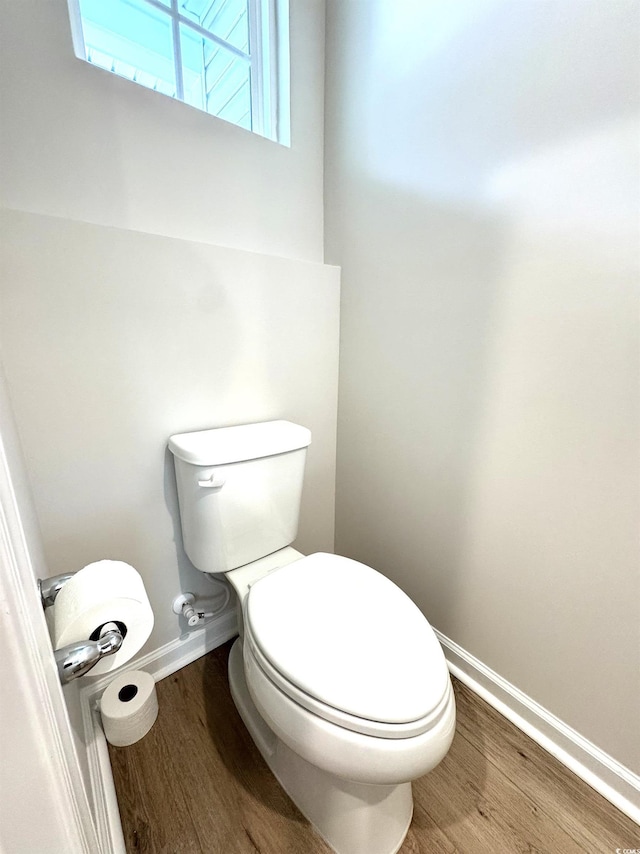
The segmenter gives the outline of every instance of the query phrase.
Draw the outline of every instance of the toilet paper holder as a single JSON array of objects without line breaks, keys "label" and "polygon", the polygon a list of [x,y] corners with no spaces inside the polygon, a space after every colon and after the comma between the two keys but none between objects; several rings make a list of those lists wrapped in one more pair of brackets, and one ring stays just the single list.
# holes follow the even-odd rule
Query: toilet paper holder
[{"label": "toilet paper holder", "polygon": [[[65,684],[87,673],[104,657],[115,653],[121,648],[126,630],[115,622],[107,622],[97,630],[97,638],[75,642],[54,651],[54,655],[61,683]],[[55,575],[45,579],[38,579],[37,584],[42,604],[45,609],[53,605],[58,594],[66,582],[73,577],[75,573]]]}]

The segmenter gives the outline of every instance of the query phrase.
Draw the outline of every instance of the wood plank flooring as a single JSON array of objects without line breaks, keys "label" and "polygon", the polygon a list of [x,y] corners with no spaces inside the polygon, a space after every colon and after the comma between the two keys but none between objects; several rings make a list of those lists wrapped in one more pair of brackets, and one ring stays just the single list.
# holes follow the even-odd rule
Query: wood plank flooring
[{"label": "wood plank flooring", "polygon": [[[227,679],[228,643],[157,684],[160,714],[151,732],[135,746],[109,749],[127,849],[130,854],[328,854],[330,849],[315,833],[275,781],[247,733],[230,696]],[[439,767],[414,783],[414,822],[399,854],[564,854],[613,854],[617,849],[640,849],[640,828],[606,801],[459,682],[454,682],[458,713],[457,732],[451,750]]]}]

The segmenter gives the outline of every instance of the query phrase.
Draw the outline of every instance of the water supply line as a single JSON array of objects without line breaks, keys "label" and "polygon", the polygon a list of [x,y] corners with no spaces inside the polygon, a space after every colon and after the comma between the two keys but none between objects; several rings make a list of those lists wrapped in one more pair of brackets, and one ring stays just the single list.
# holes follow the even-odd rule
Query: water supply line
[{"label": "water supply line", "polygon": [[172,604],[172,609],[175,614],[183,616],[191,629],[206,620],[215,617],[224,611],[230,600],[231,591],[227,582],[209,573],[204,573],[209,581],[219,586],[223,595],[222,602],[214,610],[208,611],[204,610],[201,604],[202,597],[198,597],[194,594],[189,592],[181,594],[175,598]]}]

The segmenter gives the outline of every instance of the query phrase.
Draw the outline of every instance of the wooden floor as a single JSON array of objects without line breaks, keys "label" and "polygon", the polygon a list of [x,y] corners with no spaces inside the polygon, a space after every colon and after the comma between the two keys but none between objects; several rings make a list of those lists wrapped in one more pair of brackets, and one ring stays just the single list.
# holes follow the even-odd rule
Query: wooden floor
[{"label": "wooden floor", "polygon": [[[329,854],[330,848],[319,838],[276,783],[251,740],[230,698],[226,669],[229,643],[157,684],[160,713],[153,730],[135,746],[109,749],[128,852],[235,854]],[[614,853],[617,848],[640,849],[640,829],[460,683],[455,681],[458,715],[457,733],[449,754],[437,769],[414,783],[414,820],[400,854],[510,854],[516,852],[553,854]]]}]

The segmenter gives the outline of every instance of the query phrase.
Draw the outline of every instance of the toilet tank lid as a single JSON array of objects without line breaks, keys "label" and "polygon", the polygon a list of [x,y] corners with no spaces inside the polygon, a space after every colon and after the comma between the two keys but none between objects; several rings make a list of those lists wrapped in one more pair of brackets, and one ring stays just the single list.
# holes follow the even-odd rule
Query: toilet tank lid
[{"label": "toilet tank lid", "polygon": [[172,435],[169,440],[168,446],[174,456],[190,464],[204,466],[221,465],[271,456],[308,447],[311,441],[311,432],[305,427],[283,420],[210,429]]}]

